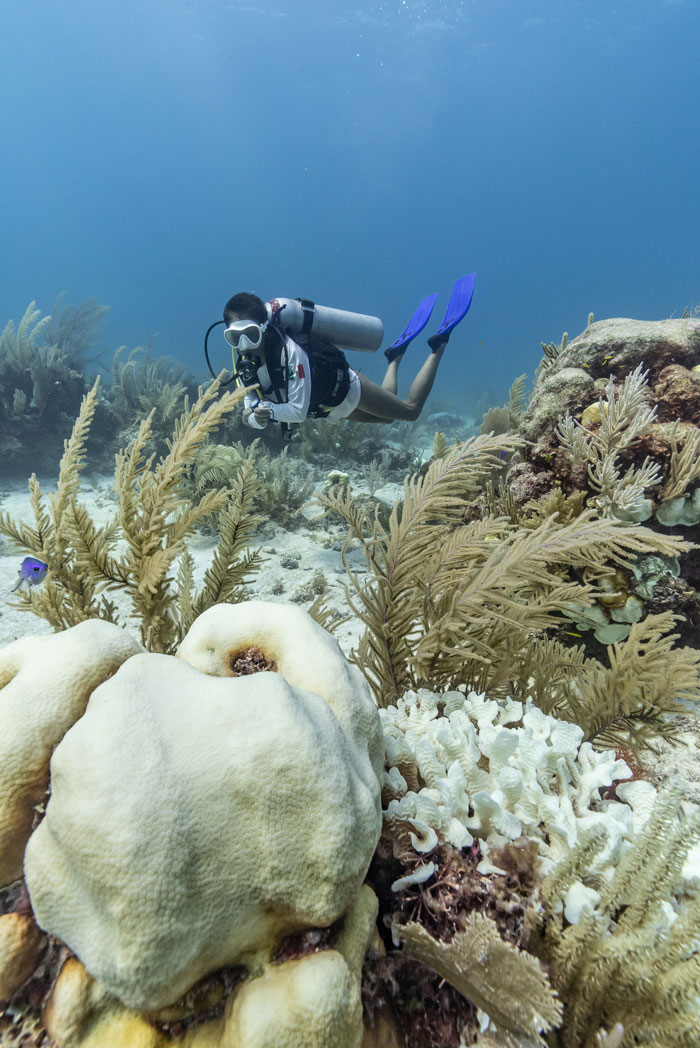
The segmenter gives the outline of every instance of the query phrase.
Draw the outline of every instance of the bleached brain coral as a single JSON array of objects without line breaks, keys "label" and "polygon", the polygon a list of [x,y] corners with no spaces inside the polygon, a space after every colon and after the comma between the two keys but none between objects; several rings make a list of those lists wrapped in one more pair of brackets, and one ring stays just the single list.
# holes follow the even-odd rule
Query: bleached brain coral
[{"label": "bleached brain coral", "polygon": [[[549,873],[589,831],[603,825],[608,843],[597,858],[596,873],[609,875],[642,819],[647,816],[656,790],[646,781],[623,784],[616,791],[625,801],[604,797],[600,791],[632,775],[628,766],[611,751],[598,752],[582,741],[583,731],[577,725],[549,717],[536,707],[511,700],[495,701],[474,693],[451,692],[440,694],[422,690],[408,693],[395,706],[379,711],[385,736],[386,758],[383,791],[385,825],[395,839],[409,840],[414,851],[429,854],[442,840],[460,849],[478,840],[482,857],[477,869],[484,874],[504,872],[490,858],[506,844],[524,836],[536,842],[543,874]],[[567,896],[568,920],[576,919],[582,905],[596,902],[582,884]],[[417,871],[416,879],[430,876],[430,863]]]},{"label": "bleached brain coral", "polygon": [[156,1009],[177,999],[205,974],[227,965],[257,966],[267,960],[281,938],[300,929],[331,925],[348,910],[364,879],[381,829],[380,782],[382,739],[378,715],[362,676],[346,661],[336,642],[301,609],[252,602],[214,607],[196,622],[176,657],[154,654],[138,654],[93,692],[86,711],[58,745],[51,762],[52,794],[43,820],[31,836],[25,855],[25,878],[38,924],[67,944],[108,991],[136,1010]]},{"label": "bleached brain coral", "polygon": [[0,845],[0,889],[21,876],[23,852],[37,812],[43,804],[49,783],[49,762],[53,750],[74,722],[82,716],[92,691],[118,669],[123,662],[142,649],[139,642],[111,623],[92,619],[84,621],[60,633],[47,636],[30,636],[17,640],[0,650]]}]

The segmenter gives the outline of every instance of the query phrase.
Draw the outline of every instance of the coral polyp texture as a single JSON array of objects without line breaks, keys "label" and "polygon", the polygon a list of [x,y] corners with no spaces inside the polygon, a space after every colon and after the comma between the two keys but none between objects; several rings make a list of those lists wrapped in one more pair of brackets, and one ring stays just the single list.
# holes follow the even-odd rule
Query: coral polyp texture
[{"label": "coral polyp texture", "polygon": [[[222,998],[223,986],[211,983],[190,995],[189,1012],[193,1002],[199,1006],[199,1023],[178,1021],[188,1008],[177,1006],[146,1017],[130,1010],[98,984],[75,957],[68,960],[60,972],[44,1011],[46,1026],[54,1042],[66,1048],[163,1048],[176,1044],[181,1048],[360,1048],[363,1037],[361,979],[364,956],[375,934],[377,900],[370,888],[363,886],[343,921],[332,948],[262,967],[255,977],[239,984],[234,993]],[[221,1005],[218,1017],[211,1019],[212,1003]]]},{"label": "coral polyp texture", "polygon": [[31,830],[36,807],[42,805],[49,785],[49,763],[52,751],[74,722],[81,718],[93,690],[113,674],[126,659],[143,650],[136,640],[113,624],[90,619],[58,635],[29,637],[17,640],[0,651],[0,715],[3,727],[0,733],[0,889],[21,876],[23,851]]},{"label": "coral polyp texture", "polygon": [[[58,745],[51,760],[52,790],[45,817],[31,837],[25,855],[25,876],[38,925],[64,941],[106,988],[131,1007],[151,1010],[172,1002],[209,971],[228,965],[253,965],[267,958],[281,937],[307,927],[326,927],[343,915],[361,885],[379,836],[382,742],[378,716],[360,672],[348,665],[336,642],[300,609],[255,602],[217,606],[198,620],[176,657],[154,654],[136,655],[92,694],[87,710]],[[236,661],[254,645],[270,671],[234,677]]]}]

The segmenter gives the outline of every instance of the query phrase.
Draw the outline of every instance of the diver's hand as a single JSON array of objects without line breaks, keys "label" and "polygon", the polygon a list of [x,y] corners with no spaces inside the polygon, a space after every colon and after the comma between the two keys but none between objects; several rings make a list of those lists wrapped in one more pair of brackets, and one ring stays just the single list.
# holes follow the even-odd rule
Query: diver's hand
[{"label": "diver's hand", "polygon": [[251,416],[254,418],[255,428],[266,428],[271,421],[274,421],[274,413],[270,408],[257,401],[254,407],[245,407],[243,413],[243,422],[250,425]]},{"label": "diver's hand", "polygon": [[271,412],[269,408],[261,405],[254,409],[253,414],[256,422],[263,427],[267,426],[271,418]]}]

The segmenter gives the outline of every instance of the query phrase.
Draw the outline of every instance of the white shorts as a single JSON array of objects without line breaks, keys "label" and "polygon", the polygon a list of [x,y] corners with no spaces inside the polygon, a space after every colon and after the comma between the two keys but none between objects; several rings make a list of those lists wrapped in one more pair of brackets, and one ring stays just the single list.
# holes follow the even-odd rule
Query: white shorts
[{"label": "white shorts", "polygon": [[344,400],[335,407],[331,408],[327,417],[335,420],[348,417],[357,407],[359,403],[361,395],[361,389],[359,376],[353,369],[349,368],[350,383],[348,392]]}]

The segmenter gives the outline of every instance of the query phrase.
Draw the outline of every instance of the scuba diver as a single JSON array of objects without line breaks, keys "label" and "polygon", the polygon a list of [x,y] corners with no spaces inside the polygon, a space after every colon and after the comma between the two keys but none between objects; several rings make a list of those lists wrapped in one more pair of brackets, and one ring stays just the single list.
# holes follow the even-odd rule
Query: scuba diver
[{"label": "scuba diver", "polygon": [[205,336],[205,356],[213,376],[207,345],[210,332],[218,324],[225,324],[224,337],[232,350],[233,374],[224,384],[234,380],[251,391],[244,399],[244,422],[260,431],[273,422],[300,424],[308,418],[349,419],[366,423],[386,423],[398,420],[416,421],[433,386],[437,369],[453,328],[461,321],[470,307],[476,274],[466,275],[455,282],[445,316],[437,332],[428,339],[429,355],[412,382],[405,401],[397,396],[398,368],[406,348],[427,324],[438,294],[432,294],[423,299],[402,334],[385,351],[389,367],[380,386],[349,366],[342,349],[375,351],[384,337],[381,319],[318,305],[307,299],[273,299],[266,303],[253,293],[241,292],[229,299],[224,310],[224,320],[211,325]]}]

